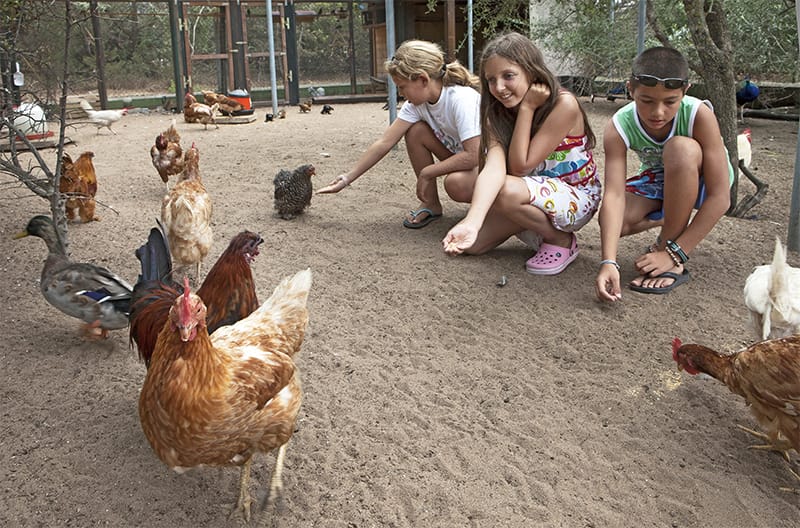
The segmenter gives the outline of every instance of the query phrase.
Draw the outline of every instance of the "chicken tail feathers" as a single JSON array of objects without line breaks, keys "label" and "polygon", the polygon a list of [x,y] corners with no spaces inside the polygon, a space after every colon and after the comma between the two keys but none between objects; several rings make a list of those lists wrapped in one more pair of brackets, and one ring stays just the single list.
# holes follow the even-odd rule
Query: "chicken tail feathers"
[{"label": "chicken tail feathers", "polygon": [[276,319],[280,319],[281,314],[288,318],[294,318],[291,314],[298,311],[305,311],[308,297],[312,282],[312,276],[311,269],[307,268],[290,277],[286,277],[278,284],[270,298],[261,305],[255,313],[262,313],[269,312],[278,316]]},{"label": "chicken tail feathers", "polygon": [[776,241],[775,250],[771,267],[771,271],[769,289],[769,296],[773,305],[779,313],[786,314],[790,308],[789,271],[785,250],[779,238],[776,236]]},{"label": "chicken tail feathers", "polygon": [[79,103],[81,107],[84,111],[93,111],[93,109],[89,102],[84,99],[81,99]]},{"label": "chicken tail feathers", "polygon": [[135,253],[137,258],[141,264],[141,273],[137,282],[154,281],[164,281],[170,278],[172,271],[172,262],[169,244],[164,226],[157,218],[157,227],[152,228],[149,235],[146,243],[138,248]]}]

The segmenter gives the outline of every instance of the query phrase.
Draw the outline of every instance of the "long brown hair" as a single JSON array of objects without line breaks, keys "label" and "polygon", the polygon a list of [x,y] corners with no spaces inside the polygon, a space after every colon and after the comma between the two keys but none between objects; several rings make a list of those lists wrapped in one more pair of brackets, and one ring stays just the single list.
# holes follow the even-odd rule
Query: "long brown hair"
[{"label": "long brown hair", "polygon": [[[507,152],[511,141],[517,115],[516,109],[508,109],[491,94],[485,74],[485,64],[491,57],[498,56],[515,63],[526,73],[529,82],[547,84],[550,94],[546,102],[535,110],[531,130],[531,138],[535,135],[551,112],[562,90],[557,78],[545,64],[543,55],[530,39],[523,35],[515,32],[510,32],[499,35],[487,43],[482,52],[479,71],[482,95],[481,100],[481,150],[482,154],[481,167],[485,159],[485,153],[492,138],[498,141]],[[595,146],[595,137],[584,109],[580,107],[584,122],[584,131],[587,137],[587,151]]]}]

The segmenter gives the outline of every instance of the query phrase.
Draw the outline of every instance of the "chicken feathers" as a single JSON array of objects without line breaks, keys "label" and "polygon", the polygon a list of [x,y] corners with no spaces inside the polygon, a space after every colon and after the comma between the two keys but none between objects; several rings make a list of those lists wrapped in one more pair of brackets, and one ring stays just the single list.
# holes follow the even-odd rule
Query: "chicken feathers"
[{"label": "chicken feathers", "polygon": [[760,340],[788,336],[800,332],[800,269],[789,266],[786,259],[786,254],[780,239],[776,238],[772,264],[757,266],[746,280],[744,288],[744,300],[749,312],[751,326]]},{"label": "chicken feathers", "polygon": [[305,164],[290,172],[284,169],[280,170],[274,178],[274,207],[278,215],[284,219],[291,219],[300,214],[310,205],[313,190],[311,178],[315,173],[314,165]]},{"label": "chicken feathers", "polygon": [[[766,431],[776,449],[794,449],[800,453],[800,355],[800,335],[758,342],[733,354],[722,354],[701,345],[691,344],[683,345],[678,337],[673,340],[673,359],[678,363],[678,368],[690,374],[705,373],[724,383],[730,391],[745,398],[757,420]],[[789,445],[781,437],[788,439]]]},{"label": "chicken feathers", "polygon": [[61,174],[59,185],[59,192],[66,195],[65,206],[65,212],[68,220],[74,220],[78,217],[85,223],[100,219],[95,214],[96,203],[95,196],[98,188],[95,168],[92,161],[94,153],[90,151],[85,151],[74,162],[69,154],[64,153],[62,157]]},{"label": "chicken feathers", "polygon": [[211,225],[211,219],[213,208],[211,200],[201,180],[199,169],[199,152],[194,144],[185,154],[184,171],[177,182],[162,201],[161,218],[166,230],[170,248],[175,264],[182,268],[193,264],[196,268],[196,279],[199,280],[201,264],[210,250],[213,240]]},{"label": "chicken feathers", "polygon": [[[137,250],[136,255],[142,266],[142,273],[134,289],[130,319],[130,342],[136,345],[140,359],[149,367],[157,336],[168,316],[169,311],[174,301],[183,291],[183,287],[173,282],[169,247],[166,235],[160,227],[152,229],[147,242]],[[259,253],[259,246],[264,242],[259,234],[244,230],[232,238],[228,246],[206,276],[201,287],[197,292],[207,307],[207,327],[210,334],[220,327],[234,323],[251,314],[259,305],[250,264]]]},{"label": "chicken feathers", "polygon": [[128,110],[126,108],[114,110],[103,110],[95,111],[87,100],[81,99],[79,104],[86,113],[89,119],[97,128],[98,135],[101,128],[108,128],[112,133],[116,135],[116,132],[111,128],[114,123],[120,120],[123,116],[127,115]]},{"label": "chicken feathers", "polygon": [[311,270],[304,270],[282,281],[269,299],[248,317],[209,336],[206,326],[206,309],[201,299],[190,292],[187,280],[184,293],[176,299],[161,332],[140,394],[139,415],[144,433],[157,456],[169,467],[179,472],[201,465],[224,466],[241,465],[240,492],[236,507],[249,519],[250,496],[247,487],[252,458],[255,453],[280,448],[270,488],[270,500],[282,490],[281,474],[286,445],[293,433],[302,398],[302,393],[293,358],[301,348],[308,320],[307,300],[311,284]]},{"label": "chicken feathers", "polygon": [[152,162],[158,173],[165,185],[165,189],[168,188],[168,181],[170,176],[181,174],[184,168],[184,157],[182,148],[180,144],[180,135],[175,127],[176,123],[174,118],[170,126],[156,137],[155,142],[150,151]]}]

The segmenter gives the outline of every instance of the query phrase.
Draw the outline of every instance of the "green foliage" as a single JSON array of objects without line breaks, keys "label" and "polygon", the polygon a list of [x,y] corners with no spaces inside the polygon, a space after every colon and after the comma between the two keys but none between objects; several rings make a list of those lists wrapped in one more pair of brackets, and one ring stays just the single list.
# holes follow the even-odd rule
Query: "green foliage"
[{"label": "green foliage", "polygon": [[[636,52],[638,0],[556,0],[549,17],[532,29],[535,39],[564,58],[572,60],[584,68],[588,75],[625,75]],[[797,81],[798,46],[794,4],[792,0],[724,0],[733,46],[734,70],[758,78],[768,78],[787,81]],[[683,52],[694,66],[699,64],[687,25],[686,15],[681,5],[673,0],[651,0],[650,4],[660,27],[672,45]],[[646,32],[646,46],[659,45],[648,25]]]}]

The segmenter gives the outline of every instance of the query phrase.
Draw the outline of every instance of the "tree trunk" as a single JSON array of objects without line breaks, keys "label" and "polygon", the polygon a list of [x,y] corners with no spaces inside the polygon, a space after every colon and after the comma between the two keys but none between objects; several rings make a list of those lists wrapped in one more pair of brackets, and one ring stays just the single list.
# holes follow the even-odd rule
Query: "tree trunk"
[{"label": "tree trunk", "polygon": [[[732,46],[724,9],[724,0],[683,0],[692,39],[702,65],[700,72],[720,126],[721,135],[729,153],[732,165],[738,168],[737,135],[737,110],[735,96],[736,77],[732,65]],[[731,191],[731,207],[728,213],[732,212],[737,203],[738,187],[738,170],[735,175]]]}]

